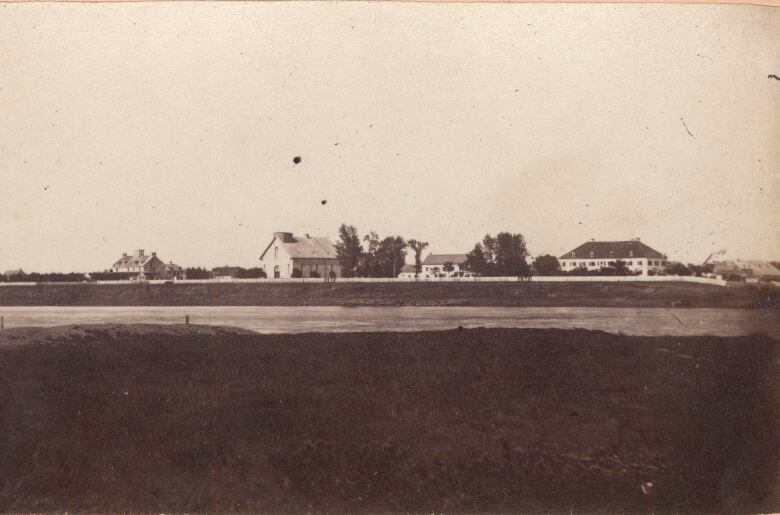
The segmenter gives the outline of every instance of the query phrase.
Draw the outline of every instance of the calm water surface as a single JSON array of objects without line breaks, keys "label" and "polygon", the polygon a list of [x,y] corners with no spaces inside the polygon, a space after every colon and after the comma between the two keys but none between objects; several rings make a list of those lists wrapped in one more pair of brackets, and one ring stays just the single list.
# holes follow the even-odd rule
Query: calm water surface
[{"label": "calm water surface", "polygon": [[69,324],[130,323],[183,324],[186,315],[190,315],[190,323],[234,326],[265,333],[439,330],[461,327],[556,328],[582,328],[637,335],[731,335],[764,334],[780,339],[780,312],[771,310],[633,308],[531,307],[516,308],[498,307],[260,307],[68,307],[0,307],[6,327],[53,326]]}]

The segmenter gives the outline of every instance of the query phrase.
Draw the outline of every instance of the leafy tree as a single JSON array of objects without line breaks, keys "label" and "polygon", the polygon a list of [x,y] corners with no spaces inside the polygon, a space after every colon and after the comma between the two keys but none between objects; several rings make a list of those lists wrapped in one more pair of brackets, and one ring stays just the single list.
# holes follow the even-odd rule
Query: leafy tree
[{"label": "leafy tree", "polygon": [[524,237],[520,234],[514,234],[507,232],[502,232],[497,234],[495,238],[488,234],[483,238],[482,244],[477,244],[472,252],[467,255],[467,263],[469,270],[480,275],[495,276],[510,276],[525,277],[530,276],[530,268],[526,261],[528,255]]},{"label": "leafy tree", "polygon": [[443,271],[449,274],[453,272],[455,268],[454,262],[448,261],[443,264]]},{"label": "leafy tree", "polygon": [[240,268],[238,273],[238,277],[241,278],[255,279],[258,278],[267,278],[266,272],[262,268],[256,267],[251,268],[247,269]]},{"label": "leafy tree", "polygon": [[396,277],[406,258],[406,252],[407,242],[400,236],[389,236],[381,240],[374,256],[375,272],[375,276],[380,277]]},{"label": "leafy tree", "polygon": [[359,268],[358,274],[367,277],[376,277],[381,276],[378,253],[380,248],[381,243],[377,233],[371,230],[368,234],[363,237],[363,242],[367,243],[367,249],[363,252],[362,257],[361,264]]},{"label": "leafy tree", "polygon": [[412,239],[408,241],[408,246],[414,251],[415,255],[415,273],[418,274],[421,272],[422,268],[422,253],[429,245],[429,243],[421,240]]},{"label": "leafy tree", "polygon": [[466,261],[464,264],[464,268],[476,275],[485,275],[488,270],[488,259],[481,244],[477,243],[472,251],[467,254]]},{"label": "leafy tree", "polygon": [[625,261],[621,260],[617,260],[613,263],[609,263],[609,267],[611,270],[611,275],[616,275],[621,276],[630,275],[631,272],[627,265]]},{"label": "leafy tree", "polygon": [[194,267],[185,268],[185,272],[187,279],[209,279],[213,276],[210,271],[204,268],[200,267],[192,268]]},{"label": "leafy tree", "polygon": [[557,275],[560,271],[560,264],[557,257],[548,254],[537,257],[533,262],[533,267],[537,274],[544,276],[551,275]]},{"label": "leafy tree", "polygon": [[355,277],[361,264],[361,260],[363,253],[363,249],[356,228],[350,225],[342,224],[339,229],[340,240],[336,245],[336,251],[342,267],[342,275],[345,277]]},{"label": "leafy tree", "polygon": [[685,276],[690,276],[692,273],[690,269],[683,264],[679,262],[671,262],[666,265],[664,269],[664,273],[668,275]]}]

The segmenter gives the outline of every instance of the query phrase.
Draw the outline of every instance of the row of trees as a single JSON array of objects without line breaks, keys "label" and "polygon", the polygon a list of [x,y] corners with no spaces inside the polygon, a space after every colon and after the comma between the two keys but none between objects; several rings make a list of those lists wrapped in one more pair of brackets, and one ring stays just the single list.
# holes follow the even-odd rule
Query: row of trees
[{"label": "row of trees", "polygon": [[[400,236],[388,236],[382,239],[373,230],[361,238],[355,226],[343,224],[339,227],[339,239],[336,245],[337,256],[340,260],[344,277],[396,277],[405,263],[408,248],[414,253],[415,271],[420,274],[422,266],[422,255],[429,242],[413,239],[406,240]],[[502,231],[494,237],[488,233],[474,248],[468,255],[463,268],[473,274],[485,276],[508,276],[527,277],[531,275],[531,269],[526,260],[528,255],[524,236]],[[444,271],[451,272],[455,265],[447,262],[444,266]]]},{"label": "row of trees", "polygon": [[528,254],[524,237],[520,234],[515,234],[507,232],[500,232],[494,238],[489,234],[485,235],[482,242],[478,242],[467,256],[464,268],[475,275],[486,276],[506,276],[527,277],[531,276],[531,270],[526,260]]},{"label": "row of trees", "polygon": [[72,273],[28,273],[20,272],[8,276],[4,275],[0,275],[0,281],[5,282],[80,282],[86,279],[85,273],[70,272]]},{"label": "row of trees", "polygon": [[371,231],[361,238],[356,228],[352,225],[342,224],[339,229],[339,240],[336,245],[336,251],[342,267],[342,276],[347,277],[396,277],[405,263],[408,247],[412,248],[415,253],[415,260],[419,269],[421,265],[421,254],[427,243],[414,240],[406,240],[400,236],[388,236],[380,239],[376,232]]}]

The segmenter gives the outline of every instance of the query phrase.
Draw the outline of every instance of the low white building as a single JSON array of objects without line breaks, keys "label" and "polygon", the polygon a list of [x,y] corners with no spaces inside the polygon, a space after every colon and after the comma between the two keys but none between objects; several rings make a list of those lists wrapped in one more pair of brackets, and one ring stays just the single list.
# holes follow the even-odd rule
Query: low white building
[{"label": "low white building", "polygon": [[470,276],[471,274],[462,270],[467,258],[466,254],[429,254],[422,263],[420,277],[426,278],[439,277]]},{"label": "low white building", "polygon": [[260,257],[261,267],[269,278],[313,277],[334,278],[342,276],[340,261],[337,256],[335,245],[326,237],[314,237],[307,234],[303,236],[296,236],[288,232],[276,232]]},{"label": "low white building", "polygon": [[406,279],[410,279],[415,278],[416,274],[416,269],[415,265],[411,265],[407,264],[402,267],[398,275],[399,278]]},{"label": "low white building", "polygon": [[647,275],[651,271],[658,272],[663,270],[667,263],[667,256],[653,249],[636,238],[628,241],[599,241],[591,240],[583,244],[558,258],[563,272],[569,272],[578,268],[583,268],[589,270],[599,270],[603,267],[613,266],[618,261],[623,261],[631,272]]}]

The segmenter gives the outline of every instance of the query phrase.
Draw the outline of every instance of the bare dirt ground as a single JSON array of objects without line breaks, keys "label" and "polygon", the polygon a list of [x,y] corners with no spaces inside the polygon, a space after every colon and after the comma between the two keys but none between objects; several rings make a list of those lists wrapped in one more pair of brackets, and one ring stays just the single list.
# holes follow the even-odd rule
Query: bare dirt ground
[{"label": "bare dirt ground", "polygon": [[263,335],[223,328],[190,326],[74,326],[46,329],[17,329],[0,332],[0,511],[167,511],[364,512],[369,511],[452,512],[586,511],[609,512],[780,511],[778,426],[780,422],[780,342],[764,337],[632,337],[580,330],[481,329],[409,333]]}]

